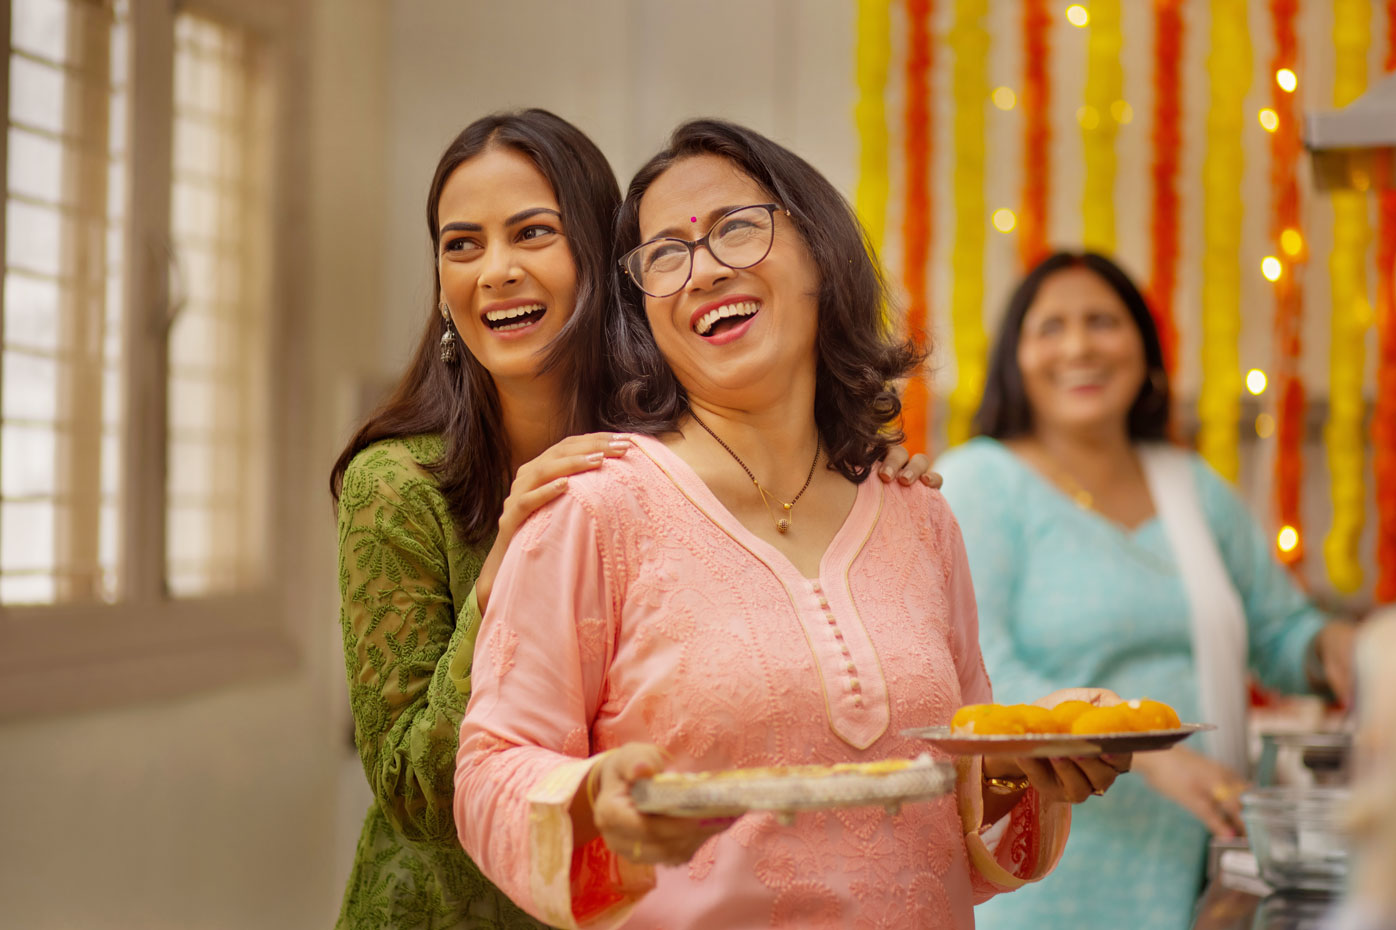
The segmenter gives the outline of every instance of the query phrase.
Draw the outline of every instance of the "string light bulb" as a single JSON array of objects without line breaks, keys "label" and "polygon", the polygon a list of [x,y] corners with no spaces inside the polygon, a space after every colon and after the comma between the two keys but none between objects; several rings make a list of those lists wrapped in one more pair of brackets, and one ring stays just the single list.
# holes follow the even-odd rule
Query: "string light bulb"
[{"label": "string light bulb", "polygon": [[1263,371],[1259,369],[1252,369],[1247,373],[1246,380],[1246,385],[1249,392],[1253,395],[1257,396],[1264,392],[1268,383],[1267,377]]},{"label": "string light bulb", "polygon": [[1281,89],[1292,94],[1297,88],[1297,77],[1294,71],[1288,68],[1280,68],[1275,75],[1276,82]]},{"label": "string light bulb", "polygon": [[1077,27],[1085,27],[1089,22],[1089,14],[1087,10],[1083,5],[1077,4],[1072,4],[1066,10],[1065,14],[1068,21],[1073,25]]},{"label": "string light bulb", "polygon": [[1267,256],[1262,260],[1261,267],[1263,276],[1269,281],[1273,282],[1278,281],[1282,274],[1283,268],[1282,264],[1278,258],[1274,256]]},{"label": "string light bulb", "polygon": [[1286,553],[1291,553],[1297,548],[1299,541],[1299,533],[1294,527],[1286,525],[1279,530],[1277,537],[1277,545],[1281,552]]},{"label": "string light bulb", "polygon": [[1268,132],[1272,133],[1276,132],[1279,126],[1279,117],[1275,110],[1267,107],[1260,110],[1258,116],[1259,121],[1262,127]]},{"label": "string light bulb", "polygon": [[1016,215],[1012,210],[1005,208],[1001,208],[994,211],[992,215],[992,223],[997,230],[1002,233],[1007,233],[1012,231],[1016,225]]},{"label": "string light bulb", "polygon": [[1000,86],[993,91],[991,95],[992,101],[997,108],[1004,111],[1012,110],[1016,104],[1016,96],[1013,90],[1005,86]]},{"label": "string light bulb", "polygon": [[1292,258],[1296,258],[1302,253],[1304,245],[1303,237],[1299,230],[1291,227],[1283,230],[1279,238],[1281,248],[1284,253]]}]

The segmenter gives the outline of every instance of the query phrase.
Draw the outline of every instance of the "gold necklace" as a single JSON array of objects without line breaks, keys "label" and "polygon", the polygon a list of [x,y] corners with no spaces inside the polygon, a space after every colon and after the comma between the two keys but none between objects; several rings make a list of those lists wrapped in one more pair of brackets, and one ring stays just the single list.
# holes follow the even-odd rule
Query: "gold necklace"
[{"label": "gold necklace", "polygon": [[[790,514],[793,507],[810,485],[820,455],[821,443],[816,435],[816,449],[809,473],[802,487],[792,500],[785,502],[762,486],[751,471],[740,458],[694,411],[690,410],[690,415],[697,424],[712,436],[737,463],[751,480],[761,497],[763,502],[779,533],[784,534],[788,532],[791,526]],[[772,498],[783,507],[783,514],[778,519],[769,504]]]}]

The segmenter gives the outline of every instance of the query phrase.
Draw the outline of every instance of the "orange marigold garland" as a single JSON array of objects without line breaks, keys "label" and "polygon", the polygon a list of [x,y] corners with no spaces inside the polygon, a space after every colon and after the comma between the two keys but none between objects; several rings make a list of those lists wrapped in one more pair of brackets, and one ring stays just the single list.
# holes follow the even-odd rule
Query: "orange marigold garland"
[{"label": "orange marigold garland", "polygon": [[1049,67],[1051,26],[1054,20],[1047,0],[1023,0],[1023,19],[1024,83],[1022,97],[1022,109],[1024,122],[1023,183],[1017,242],[1019,256],[1024,268],[1031,268],[1044,258],[1048,252],[1047,227],[1051,163],[1051,88]]},{"label": "orange marigold garland", "polygon": [[1154,81],[1152,191],[1152,246],[1150,284],[1150,305],[1158,329],[1166,369],[1171,379],[1177,374],[1178,334],[1173,311],[1178,253],[1179,199],[1176,186],[1182,142],[1182,61],[1184,26],[1181,0],[1155,0]]},{"label": "orange marigold garland", "polygon": [[1297,173],[1301,155],[1300,114],[1293,83],[1288,89],[1273,77],[1283,70],[1297,71],[1298,45],[1295,26],[1299,0],[1270,0],[1270,11],[1276,47],[1270,70],[1271,105],[1278,118],[1278,127],[1270,135],[1270,175],[1272,192],[1270,226],[1271,241],[1282,264],[1282,272],[1275,284],[1274,378],[1278,400],[1274,478],[1275,507],[1279,526],[1293,528],[1295,543],[1287,549],[1276,546],[1279,559],[1296,566],[1302,558],[1304,537],[1301,524],[1302,448],[1304,437],[1305,390],[1300,373],[1303,307],[1300,273],[1304,255],[1304,242],[1301,230],[1300,189]]},{"label": "orange marigold garland", "polygon": [[[907,0],[908,48],[905,75],[905,155],[906,189],[902,232],[904,247],[903,280],[908,294],[907,335],[922,349],[927,343],[929,301],[926,271],[930,253],[931,223],[930,174],[930,74],[932,55],[930,24],[933,0]],[[903,394],[902,422],[906,446],[913,453],[926,451],[930,421],[930,394],[927,376],[923,368],[907,381]]]},{"label": "orange marigold garland", "polygon": [[[1382,192],[1379,202],[1376,305],[1378,326],[1377,397],[1372,426],[1377,513],[1377,576],[1374,595],[1378,603],[1396,602],[1396,189]],[[1387,54],[1384,64],[1386,72],[1396,71],[1396,0],[1386,0]],[[1396,177],[1387,182],[1396,185]]]}]

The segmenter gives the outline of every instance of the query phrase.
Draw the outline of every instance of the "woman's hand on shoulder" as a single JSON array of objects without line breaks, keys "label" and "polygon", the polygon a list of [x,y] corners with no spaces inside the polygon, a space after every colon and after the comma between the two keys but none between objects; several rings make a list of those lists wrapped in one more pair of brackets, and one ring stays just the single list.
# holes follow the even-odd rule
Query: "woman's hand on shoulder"
[{"label": "woman's hand on shoulder", "polygon": [[941,475],[931,470],[931,459],[923,453],[911,455],[905,446],[898,445],[890,448],[877,467],[877,474],[884,483],[889,483],[895,480],[904,486],[909,486],[918,480],[932,489],[939,489],[943,483]]},{"label": "woman's hand on shoulder", "polygon": [[665,758],[662,750],[653,744],[628,743],[606,756],[593,774],[596,787],[591,814],[596,831],[614,853],[636,863],[678,865],[687,862],[705,841],[731,826],[737,818],[691,819],[641,813],[634,805],[629,793],[636,781],[655,775],[665,768]]},{"label": "woman's hand on shoulder", "polygon": [[522,524],[533,512],[561,495],[565,490],[570,476],[600,467],[606,459],[623,456],[631,446],[630,440],[621,435],[612,433],[592,433],[568,437],[555,444],[537,457],[520,467],[513,481],[498,522],[498,534],[476,580],[475,589],[480,611],[484,613],[491,590],[509,543]]},{"label": "woman's hand on shoulder", "polygon": [[1241,813],[1240,796],[1248,786],[1245,778],[1228,767],[1208,757],[1182,746],[1176,746],[1167,750],[1140,754],[1136,769],[1153,790],[1192,813],[1216,836],[1228,839],[1246,833]]}]

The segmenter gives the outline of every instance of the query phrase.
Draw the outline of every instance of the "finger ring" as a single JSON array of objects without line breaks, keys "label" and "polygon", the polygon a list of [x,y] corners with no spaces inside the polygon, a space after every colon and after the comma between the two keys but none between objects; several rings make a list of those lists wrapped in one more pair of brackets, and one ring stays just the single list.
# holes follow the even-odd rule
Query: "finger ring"
[{"label": "finger ring", "polygon": [[1244,786],[1223,784],[1219,783],[1213,786],[1210,793],[1215,803],[1220,804],[1224,804],[1236,798],[1244,790]]}]

